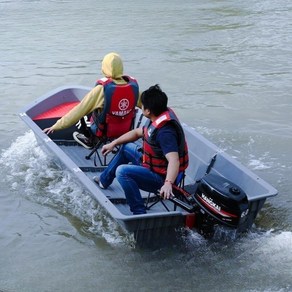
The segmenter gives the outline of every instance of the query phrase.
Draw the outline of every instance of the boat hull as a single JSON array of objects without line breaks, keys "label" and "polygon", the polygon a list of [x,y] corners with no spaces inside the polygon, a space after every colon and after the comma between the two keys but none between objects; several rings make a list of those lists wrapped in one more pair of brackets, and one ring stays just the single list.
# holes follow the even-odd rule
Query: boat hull
[{"label": "boat hull", "polygon": [[[89,150],[78,145],[72,138],[72,133],[80,127],[78,123],[68,129],[54,132],[50,137],[43,133],[43,129],[50,126],[66,112],[83,98],[91,88],[80,86],[58,88],[42,96],[19,112],[20,117],[34,133],[40,146],[48,153],[57,158],[61,165],[72,172],[91,195],[122,228],[127,232],[133,233],[138,244],[144,244],[150,241],[156,241],[161,239],[161,234],[170,234],[170,231],[184,226],[192,214],[170,201],[165,202],[169,211],[159,202],[145,214],[141,215],[132,215],[126,202],[122,189],[116,181],[106,190],[101,189],[93,182],[93,176],[98,175],[104,167],[94,165],[93,159],[84,159]],[[190,127],[183,124],[184,129],[189,148],[190,164],[186,172],[185,184],[191,186],[204,177],[208,171],[209,172],[223,177],[237,184],[247,195],[249,210],[244,224],[240,227],[241,231],[249,229],[252,225],[257,215],[267,198],[277,194],[277,190],[220,149]],[[135,126],[141,126],[146,120],[141,115],[141,111],[137,110]],[[142,191],[142,196],[147,199],[148,193]]]}]

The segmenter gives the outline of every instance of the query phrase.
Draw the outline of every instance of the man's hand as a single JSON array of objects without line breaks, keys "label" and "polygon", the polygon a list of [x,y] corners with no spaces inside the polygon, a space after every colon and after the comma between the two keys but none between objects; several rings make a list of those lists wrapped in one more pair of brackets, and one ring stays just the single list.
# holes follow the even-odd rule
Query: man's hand
[{"label": "man's hand", "polygon": [[43,132],[47,134],[48,136],[49,134],[54,132],[54,129],[51,127],[43,129]]},{"label": "man's hand", "polygon": [[170,152],[165,155],[165,156],[168,161],[167,173],[165,181],[163,186],[161,187],[160,192],[160,196],[164,199],[169,199],[172,195],[173,197],[172,185],[174,182],[178,174],[179,170],[179,164],[180,166],[178,152]]},{"label": "man's hand", "polygon": [[111,141],[113,142],[103,145],[103,146],[101,150],[102,155],[103,155],[105,156],[113,150],[115,146],[114,141]]},{"label": "man's hand", "polygon": [[160,191],[160,196],[164,199],[168,199],[173,196],[172,185],[172,183],[168,181],[167,180],[161,188]]}]

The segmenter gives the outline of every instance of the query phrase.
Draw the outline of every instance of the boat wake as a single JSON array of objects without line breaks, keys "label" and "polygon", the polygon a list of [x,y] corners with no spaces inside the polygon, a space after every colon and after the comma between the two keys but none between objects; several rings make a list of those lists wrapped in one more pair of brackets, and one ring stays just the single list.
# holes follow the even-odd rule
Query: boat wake
[{"label": "boat wake", "polygon": [[[220,277],[220,281],[218,281],[218,290],[224,290],[224,285],[220,287],[221,283],[233,276],[234,270],[241,279],[251,279],[256,280],[256,275],[271,275],[270,279],[265,277],[266,285],[271,288],[269,291],[279,291],[277,284],[274,280],[276,279],[283,284],[283,291],[291,291],[292,285],[287,283],[287,279],[291,279],[292,275],[291,268],[292,255],[291,251],[292,237],[292,232],[288,231],[277,231],[270,230],[268,231],[251,231],[234,241],[230,241],[202,240],[199,235],[193,232],[189,233],[186,239],[186,243],[187,248],[186,252],[181,255],[180,260],[184,263],[186,271],[191,271],[200,275],[200,282],[208,281],[208,275],[205,271],[206,267],[216,278],[217,272]],[[253,291],[260,291],[256,289]]]},{"label": "boat wake", "polygon": [[55,161],[42,150],[38,144],[32,131],[28,131],[24,135],[20,136],[12,143],[10,147],[1,153],[0,162],[3,174],[1,179],[4,180],[6,185],[10,186],[11,191],[41,205],[49,206],[65,216],[75,217],[80,220],[82,232],[83,234],[85,230],[90,235],[103,237],[110,245],[123,245],[132,246],[132,239],[127,235],[125,235],[118,225],[108,216],[104,213],[103,209],[99,206],[74,178],[68,170],[61,169]]}]

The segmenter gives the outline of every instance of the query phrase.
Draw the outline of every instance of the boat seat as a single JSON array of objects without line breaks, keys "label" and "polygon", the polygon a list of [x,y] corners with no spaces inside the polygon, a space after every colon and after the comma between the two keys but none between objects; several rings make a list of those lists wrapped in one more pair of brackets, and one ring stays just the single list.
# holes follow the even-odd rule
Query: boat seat
[{"label": "boat seat", "polygon": [[[134,128],[135,115],[138,109],[134,110],[134,114],[132,113],[124,116],[120,116],[109,114],[106,115],[106,118],[103,131],[98,131],[96,138],[97,142],[91,152],[84,158],[89,159],[95,153],[95,158],[97,157],[101,166],[107,166],[114,157],[120,148],[118,147],[112,151],[113,155],[112,154],[110,160],[107,160],[107,156],[101,157],[99,150],[104,144],[109,143],[115,139],[128,132]],[[93,160],[96,166],[96,159]]]},{"label": "boat seat", "polygon": [[[89,160],[93,154],[95,155],[94,158],[94,162],[95,166],[97,166],[96,159],[97,157],[100,164],[100,166],[104,167],[107,166],[114,157],[118,151],[119,150],[119,146],[116,147],[112,152],[111,158],[108,161],[107,156],[103,156],[103,158],[101,154],[99,151],[103,145],[109,143],[114,140],[108,137],[101,137],[95,145],[94,147],[89,154],[84,157]],[[118,138],[117,136],[116,138]]]},{"label": "boat seat", "polygon": [[[150,210],[153,206],[159,203],[161,203],[165,209],[169,212],[170,211],[169,207],[165,204],[164,200],[160,195],[160,193],[158,189],[156,192],[149,192],[145,204],[146,210]],[[184,189],[185,177],[185,173],[184,171],[179,173],[174,184],[174,186]],[[173,210],[175,211],[177,206],[174,202],[174,206]]]}]

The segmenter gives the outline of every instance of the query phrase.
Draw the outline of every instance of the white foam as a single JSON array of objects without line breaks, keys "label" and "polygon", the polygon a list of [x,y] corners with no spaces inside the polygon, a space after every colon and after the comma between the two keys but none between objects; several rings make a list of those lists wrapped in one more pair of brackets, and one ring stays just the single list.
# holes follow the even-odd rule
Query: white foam
[{"label": "white foam", "polygon": [[259,159],[251,159],[249,162],[249,167],[250,167],[254,170],[263,170],[268,169],[272,167],[270,164],[271,163],[265,163]]},{"label": "white foam", "polygon": [[11,191],[15,192],[42,205],[46,205],[58,210],[58,212],[66,214],[67,213],[78,218],[88,226],[88,232],[101,236],[109,243],[114,245],[127,243],[129,240],[121,231],[116,223],[108,216],[103,211],[85,190],[75,181],[75,177],[67,170],[60,169],[56,163],[39,147],[32,131],[29,131],[15,140],[8,149],[2,151],[0,158],[0,163],[2,167],[1,172],[3,172],[2,179],[11,186]]},{"label": "white foam", "polygon": [[205,240],[197,233],[193,230],[190,230],[186,236],[185,241],[189,251],[193,251],[194,256],[202,258],[206,261],[211,255],[215,257],[222,257],[223,250],[228,256],[228,258],[233,258],[234,263],[236,266],[239,260],[242,264],[243,268],[253,263],[254,268],[262,269],[263,262],[265,263],[265,267],[269,268],[269,266],[278,266],[279,271],[289,270],[292,276],[291,264],[292,262],[292,231],[285,231],[275,232],[272,230],[265,231],[253,230],[237,238],[237,239],[228,237],[228,241],[226,236],[221,239],[217,238],[217,240]]}]

